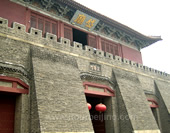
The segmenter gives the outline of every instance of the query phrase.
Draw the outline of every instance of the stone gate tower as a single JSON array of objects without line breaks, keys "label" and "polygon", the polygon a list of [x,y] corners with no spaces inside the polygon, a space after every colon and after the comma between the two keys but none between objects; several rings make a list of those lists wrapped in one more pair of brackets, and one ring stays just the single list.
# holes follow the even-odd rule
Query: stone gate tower
[{"label": "stone gate tower", "polygon": [[[143,65],[140,50],[160,40],[160,36],[146,36],[132,29],[94,11],[72,0],[1,0],[0,3],[0,133],[102,133],[170,133],[170,104],[169,100],[170,94],[170,75]],[[106,111],[97,111],[95,107],[99,104],[107,107]],[[88,111],[87,103],[93,107]]]}]

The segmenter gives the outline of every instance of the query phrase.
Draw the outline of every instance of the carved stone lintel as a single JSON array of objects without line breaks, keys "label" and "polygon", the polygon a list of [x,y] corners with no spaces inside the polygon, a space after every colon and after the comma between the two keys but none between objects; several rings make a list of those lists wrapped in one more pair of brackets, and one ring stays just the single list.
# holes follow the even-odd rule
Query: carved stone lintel
[{"label": "carved stone lintel", "polygon": [[81,72],[80,77],[82,79],[97,79],[98,80],[107,81],[113,85],[115,84],[107,77],[99,75],[86,72]]},{"label": "carved stone lintel", "polygon": [[30,77],[29,73],[23,66],[17,65],[10,63],[4,62],[0,62],[0,71],[6,71],[10,72],[19,73],[25,77],[29,79],[30,79]]}]

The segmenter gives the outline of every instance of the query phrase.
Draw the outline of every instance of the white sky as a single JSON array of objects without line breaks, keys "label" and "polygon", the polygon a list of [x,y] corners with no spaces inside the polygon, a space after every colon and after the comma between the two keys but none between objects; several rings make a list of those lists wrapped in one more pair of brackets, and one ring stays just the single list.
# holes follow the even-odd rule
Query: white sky
[{"label": "white sky", "polygon": [[143,62],[144,65],[170,74],[170,59],[169,61],[170,53],[170,1],[168,0],[74,0],[76,1],[87,7],[96,11],[123,24],[130,27],[135,30],[145,35],[161,36],[163,40],[153,44],[152,45],[141,50],[142,54]]}]

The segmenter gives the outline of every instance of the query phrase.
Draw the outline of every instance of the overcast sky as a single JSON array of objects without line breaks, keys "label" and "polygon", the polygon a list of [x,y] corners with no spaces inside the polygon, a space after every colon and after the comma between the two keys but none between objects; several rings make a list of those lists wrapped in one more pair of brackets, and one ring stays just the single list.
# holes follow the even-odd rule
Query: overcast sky
[{"label": "overcast sky", "polygon": [[131,28],[145,35],[161,36],[163,40],[153,44],[152,45],[141,50],[142,54],[143,62],[144,65],[170,74],[170,58],[169,60],[170,54],[170,7],[169,0],[74,0],[104,15],[130,27]]}]

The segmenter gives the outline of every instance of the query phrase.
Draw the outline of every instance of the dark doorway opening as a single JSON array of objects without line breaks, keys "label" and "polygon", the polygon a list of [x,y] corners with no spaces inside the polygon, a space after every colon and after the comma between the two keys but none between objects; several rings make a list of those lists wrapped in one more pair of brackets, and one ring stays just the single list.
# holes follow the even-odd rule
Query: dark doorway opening
[{"label": "dark doorway opening", "polygon": [[157,108],[151,108],[153,115],[157,123],[157,124],[159,128],[158,117],[157,112]]},{"label": "dark doorway opening", "polygon": [[16,96],[12,94],[0,93],[0,133],[14,133],[14,122],[15,112],[15,108]]},{"label": "dark doorway opening", "polygon": [[91,104],[92,106],[91,111],[90,109],[90,114],[93,126],[95,133],[105,133],[105,123],[104,116],[104,112],[99,112],[95,110],[95,106],[98,104],[103,103],[103,100],[105,99],[97,97],[92,97],[86,96],[86,98],[87,102]]},{"label": "dark doorway opening", "polygon": [[83,46],[87,45],[87,34],[84,32],[80,31],[76,29],[73,29],[73,41],[75,41],[81,43],[82,43]]}]

